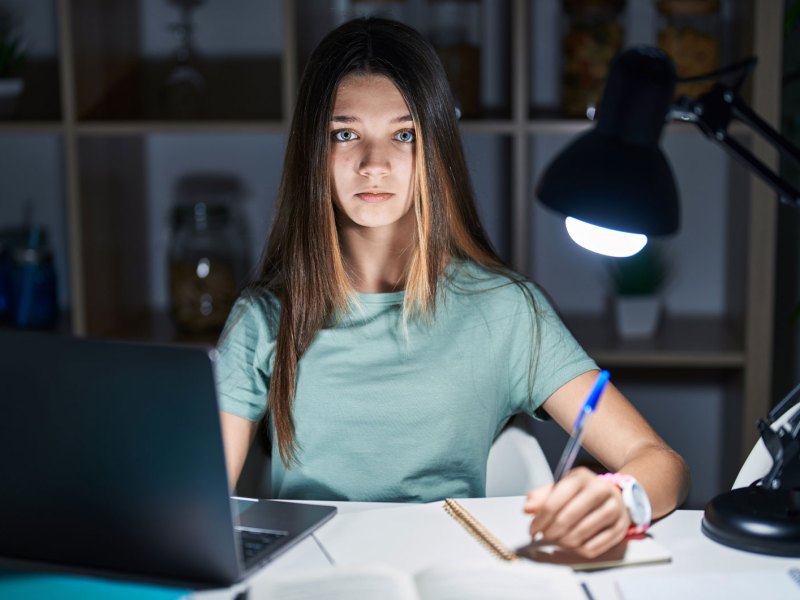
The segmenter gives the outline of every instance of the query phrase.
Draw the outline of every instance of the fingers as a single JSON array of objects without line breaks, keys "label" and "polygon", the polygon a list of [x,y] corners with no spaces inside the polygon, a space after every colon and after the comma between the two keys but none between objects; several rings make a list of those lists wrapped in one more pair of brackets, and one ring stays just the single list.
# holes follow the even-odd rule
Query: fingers
[{"label": "fingers", "polygon": [[[596,477],[586,468],[576,468],[556,484],[546,488],[539,488],[532,493],[537,494],[534,503],[529,500],[526,506],[526,510],[536,515],[531,527],[532,535],[541,532],[547,537],[553,535],[559,538],[563,529],[573,524],[592,508],[591,504],[587,507],[587,499],[580,497],[587,487],[593,484]],[[550,528],[555,525],[555,529]]]},{"label": "fingers", "polygon": [[587,558],[593,558],[602,554],[621,542],[625,537],[629,524],[628,519],[622,518],[617,523],[610,527],[601,531],[592,537],[580,546],[573,548],[576,553]]},{"label": "fingers", "polygon": [[529,530],[534,538],[539,534],[542,541],[555,544],[574,551],[585,557],[592,557],[604,552],[623,539],[630,523],[629,517],[618,488],[610,482],[600,479],[588,469],[580,468],[571,472],[555,485],[544,486],[529,493],[524,511],[536,515]]},{"label": "fingers", "polygon": [[535,514],[540,511],[544,502],[550,494],[553,488],[553,484],[547,484],[545,485],[530,491],[527,496],[526,502],[523,508],[523,511],[530,514]]},{"label": "fingers", "polygon": [[614,498],[609,498],[603,504],[592,510],[572,528],[563,535],[557,538],[558,545],[571,549],[584,556],[591,557],[603,552],[623,539],[628,527],[627,511],[621,512]]}]

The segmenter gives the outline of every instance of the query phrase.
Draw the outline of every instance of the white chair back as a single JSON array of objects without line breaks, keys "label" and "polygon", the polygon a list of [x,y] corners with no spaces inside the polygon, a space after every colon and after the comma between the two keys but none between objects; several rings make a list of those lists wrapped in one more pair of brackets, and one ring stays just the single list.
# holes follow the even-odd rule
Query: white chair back
[{"label": "white chair back", "polygon": [[552,472],[545,456],[536,438],[520,427],[512,425],[503,431],[491,447],[487,463],[486,492],[487,497],[495,497],[525,495],[529,490],[553,482]]}]

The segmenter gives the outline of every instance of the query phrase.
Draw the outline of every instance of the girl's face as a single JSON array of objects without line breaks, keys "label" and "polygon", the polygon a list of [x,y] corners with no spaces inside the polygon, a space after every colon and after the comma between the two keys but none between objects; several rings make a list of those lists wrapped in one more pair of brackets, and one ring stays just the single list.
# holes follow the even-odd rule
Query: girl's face
[{"label": "girl's face", "polygon": [[330,124],[331,158],[330,169],[333,182],[334,202],[341,214],[342,225],[374,228],[395,226],[408,218],[412,218],[414,164],[416,135],[410,111],[399,90],[390,79],[381,75],[350,75],[342,81],[336,95],[332,119]]}]

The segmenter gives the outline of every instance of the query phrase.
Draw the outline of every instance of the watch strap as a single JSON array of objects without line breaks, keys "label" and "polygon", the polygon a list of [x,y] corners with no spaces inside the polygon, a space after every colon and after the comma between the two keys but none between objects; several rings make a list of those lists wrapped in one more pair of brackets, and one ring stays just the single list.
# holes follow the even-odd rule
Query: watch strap
[{"label": "watch strap", "polygon": [[[636,479],[630,475],[619,473],[604,473],[597,475],[601,478],[607,480],[616,485],[622,492],[626,486],[635,483],[639,485]],[[632,523],[626,533],[626,538],[634,537],[643,534],[650,527],[650,521],[640,524]],[[632,520],[631,509],[626,500],[625,505]]]}]

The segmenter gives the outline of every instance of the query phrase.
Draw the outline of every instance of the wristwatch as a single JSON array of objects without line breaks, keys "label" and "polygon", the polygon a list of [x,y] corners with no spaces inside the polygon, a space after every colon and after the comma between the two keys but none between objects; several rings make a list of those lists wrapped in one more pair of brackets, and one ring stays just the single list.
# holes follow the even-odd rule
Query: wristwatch
[{"label": "wristwatch", "polygon": [[627,508],[632,524],[626,535],[637,535],[642,533],[647,530],[651,522],[652,516],[652,510],[650,502],[645,490],[633,476],[617,473],[606,473],[599,476],[608,480],[615,485],[621,490],[623,502]]}]

